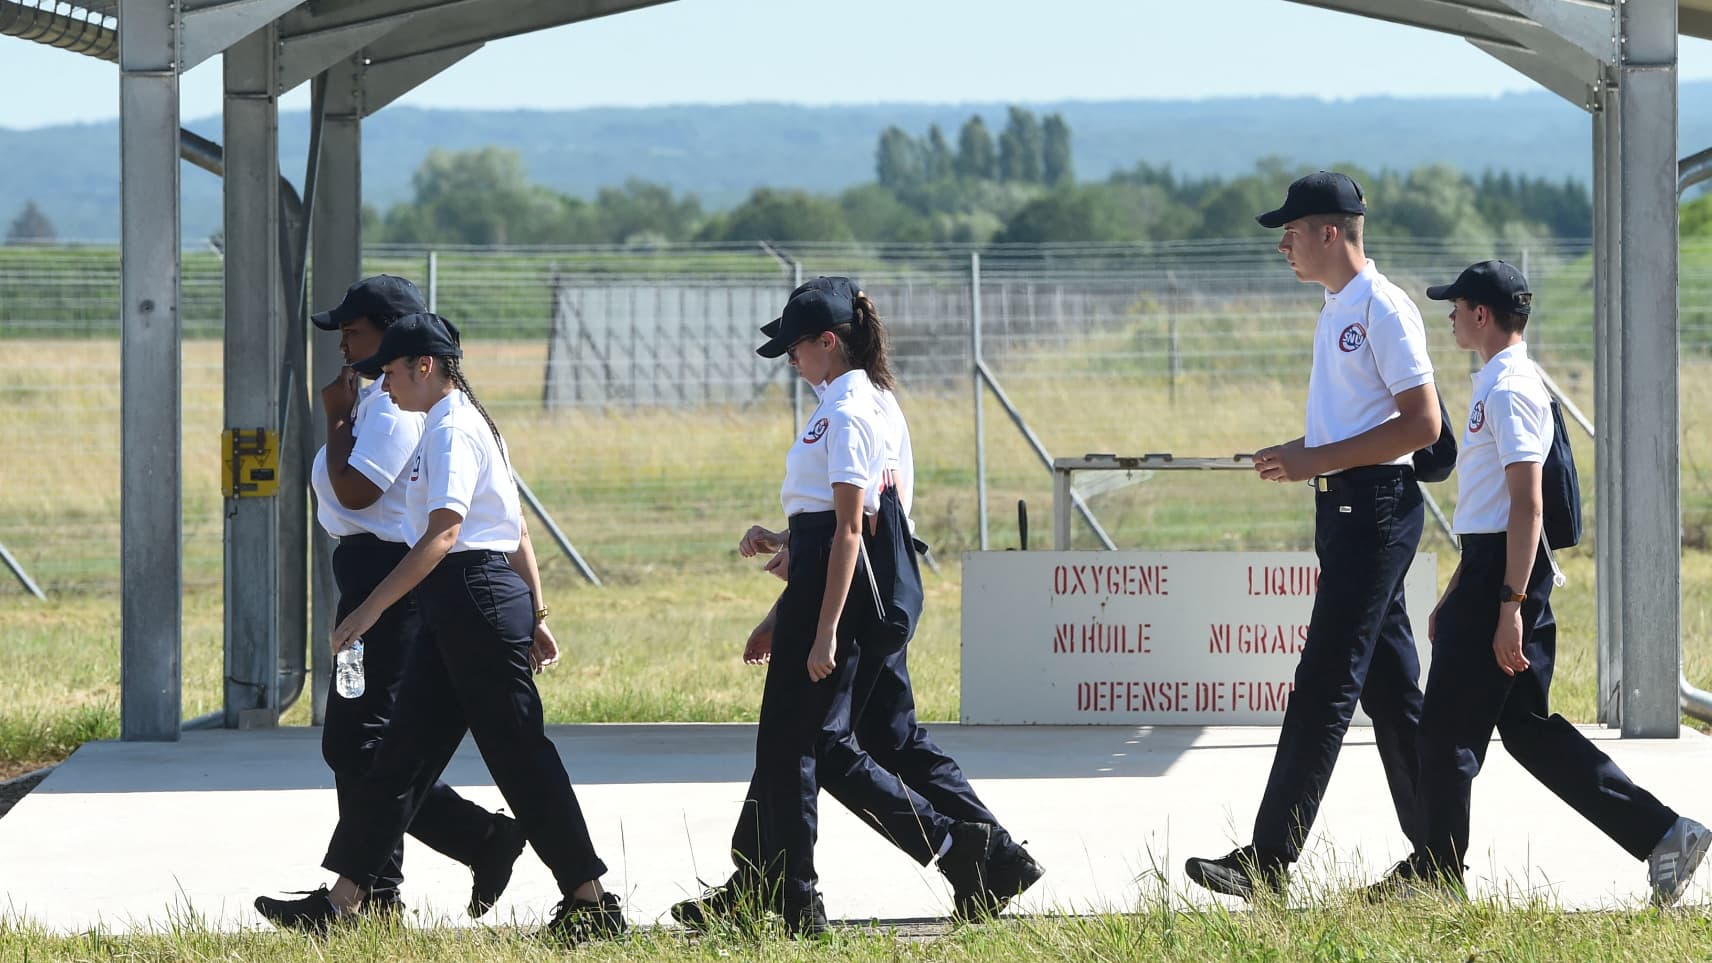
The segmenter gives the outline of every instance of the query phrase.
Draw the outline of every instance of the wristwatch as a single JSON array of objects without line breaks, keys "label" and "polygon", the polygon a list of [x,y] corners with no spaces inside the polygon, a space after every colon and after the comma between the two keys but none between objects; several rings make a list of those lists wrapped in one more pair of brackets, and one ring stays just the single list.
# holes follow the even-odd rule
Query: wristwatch
[{"label": "wristwatch", "polygon": [[537,624],[545,623],[550,613],[549,606],[543,605],[535,611],[535,619]]},{"label": "wristwatch", "polygon": [[1502,584],[1500,590],[1500,604],[1513,603],[1524,603],[1528,597],[1524,594],[1515,592],[1509,584]]}]

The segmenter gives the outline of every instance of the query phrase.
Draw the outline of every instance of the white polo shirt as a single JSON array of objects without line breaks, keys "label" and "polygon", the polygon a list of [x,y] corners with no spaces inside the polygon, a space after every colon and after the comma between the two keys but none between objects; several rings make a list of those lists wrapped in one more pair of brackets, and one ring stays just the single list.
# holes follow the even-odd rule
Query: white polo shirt
[{"label": "white polo shirt", "polygon": [[[1399,416],[1394,395],[1434,381],[1422,316],[1407,294],[1377,271],[1370,259],[1359,273],[1338,293],[1328,290],[1316,330],[1307,402],[1304,445],[1319,447],[1352,438]],[[1409,464],[1413,453],[1404,453],[1389,464]]]},{"label": "white polo shirt", "polygon": [[406,485],[401,477],[413,458],[423,432],[424,414],[400,410],[383,388],[380,378],[359,389],[359,399],[353,428],[354,444],[347,464],[380,489],[381,497],[364,509],[345,508],[333,490],[326,461],[326,448],[319,449],[313,463],[311,479],[317,498],[317,520],[331,536],[340,537],[366,533],[391,542],[406,543],[412,540],[406,515]]},{"label": "white polo shirt", "polygon": [[1457,460],[1458,498],[1453,527],[1458,535],[1506,532],[1511,504],[1504,469],[1516,463],[1543,463],[1554,439],[1554,426],[1550,410],[1551,398],[1523,342],[1499,352],[1473,376],[1472,401]]},{"label": "white polo shirt", "polygon": [[[887,444],[888,448],[887,469],[895,473],[900,503],[907,519],[912,510],[914,472],[913,467],[913,449],[908,425],[894,392],[876,388],[875,392],[887,424]],[[913,532],[913,520],[909,520],[910,527]]]},{"label": "white polo shirt", "polygon": [[891,423],[880,397],[863,369],[853,369],[825,385],[819,403],[787,453],[785,478],[781,490],[781,503],[787,517],[805,512],[834,511],[832,484],[845,483],[863,488],[865,513],[877,513],[883,475],[895,447],[887,445]]},{"label": "white polo shirt", "polygon": [[521,517],[517,491],[508,463],[484,418],[461,391],[454,390],[427,413],[422,440],[409,481],[407,502],[412,546],[426,533],[430,514],[437,509],[451,509],[463,518],[453,552],[482,549],[510,553],[520,547]]}]

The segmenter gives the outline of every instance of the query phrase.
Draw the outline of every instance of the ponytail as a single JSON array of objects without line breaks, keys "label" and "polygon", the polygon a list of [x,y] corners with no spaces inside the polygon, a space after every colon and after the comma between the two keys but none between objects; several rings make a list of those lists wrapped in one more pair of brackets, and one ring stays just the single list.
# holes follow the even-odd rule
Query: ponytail
[{"label": "ponytail", "polygon": [[437,364],[441,366],[451,381],[465,396],[482,417],[490,429],[502,455],[508,462],[508,455],[505,444],[494,421],[474,393],[461,369],[459,358],[447,356],[435,358]]},{"label": "ponytail", "polygon": [[888,391],[895,390],[896,382],[890,365],[888,335],[873,301],[863,293],[858,292],[853,300],[854,316],[853,321],[836,332],[845,346],[846,356],[852,367],[863,369],[875,386]]}]

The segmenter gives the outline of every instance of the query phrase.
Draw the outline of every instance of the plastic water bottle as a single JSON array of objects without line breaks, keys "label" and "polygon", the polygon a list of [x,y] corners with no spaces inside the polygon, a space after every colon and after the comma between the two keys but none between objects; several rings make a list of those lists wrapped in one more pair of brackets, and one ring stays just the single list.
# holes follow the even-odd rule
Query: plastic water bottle
[{"label": "plastic water bottle", "polygon": [[359,637],[348,647],[338,653],[335,668],[335,686],[339,695],[345,698],[356,698],[363,695],[366,687],[363,660],[363,642]]}]

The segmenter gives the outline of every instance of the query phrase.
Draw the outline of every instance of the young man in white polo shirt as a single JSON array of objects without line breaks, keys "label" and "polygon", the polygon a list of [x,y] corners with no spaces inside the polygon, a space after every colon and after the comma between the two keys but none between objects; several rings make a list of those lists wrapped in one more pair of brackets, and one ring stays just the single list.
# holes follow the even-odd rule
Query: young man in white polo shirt
[{"label": "young man in white polo shirt", "polygon": [[1632,781],[1565,718],[1549,713],[1549,692],[1555,653],[1555,623],[1550,605],[1554,568],[1542,535],[1544,500],[1541,471],[1555,439],[1550,397],[1522,337],[1533,299],[1523,274],[1504,261],[1484,261],[1465,270],[1454,283],[1428,288],[1428,298],[1453,302],[1449,316],[1458,347],[1478,353],[1484,365],[1474,376],[1471,406],[1458,457],[1459,497],[1454,519],[1463,556],[1428,624],[1434,648],[1420,732],[1422,809],[1426,842],[1367,893],[1377,899],[1407,894],[1428,886],[1460,894],[1470,832],[1470,795],[1495,727],[1509,752],[1543,784],[1635,857],[1647,861],[1653,901],[1662,906],[1677,901],[1712,840],[1704,826],[1678,815]]},{"label": "young man in white polo shirt", "polygon": [[1419,841],[1417,733],[1420,716],[1419,662],[1403,603],[1403,583],[1423,530],[1423,498],[1411,470],[1412,453],[1438,439],[1443,423],[1420,313],[1404,292],[1385,278],[1365,256],[1362,236],[1366,206],[1359,186],[1344,174],[1322,171],[1294,181],[1281,208],[1256,217],[1264,227],[1284,229],[1279,248],[1300,280],[1325,287],[1325,303],[1316,328],[1304,436],[1255,454],[1259,477],[1273,482],[1313,482],[1316,514],[1315,545],[1321,568],[1318,591],[1266,790],[1255,820],[1252,843],[1219,858],[1189,858],[1185,872],[1191,880],[1216,892],[1250,899],[1257,890],[1280,891],[1310,831],[1358,700],[1369,717],[1400,823],[1411,843]]}]

